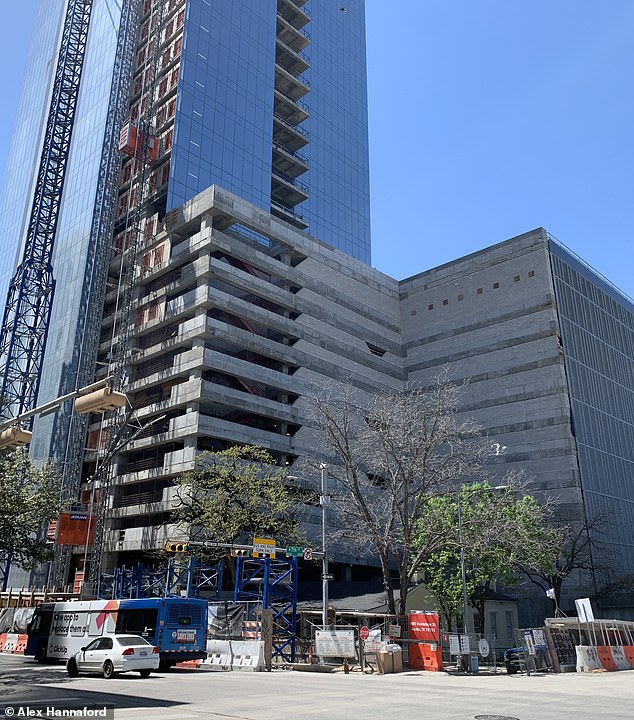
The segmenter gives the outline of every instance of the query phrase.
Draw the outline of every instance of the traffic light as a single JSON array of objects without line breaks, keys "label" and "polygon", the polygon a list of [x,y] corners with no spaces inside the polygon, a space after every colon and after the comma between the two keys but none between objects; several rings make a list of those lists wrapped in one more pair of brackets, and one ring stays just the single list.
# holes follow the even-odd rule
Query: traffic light
[{"label": "traffic light", "polygon": [[32,433],[29,431],[19,427],[16,426],[10,427],[0,432],[0,447],[18,447],[30,443],[32,438]]},{"label": "traffic light", "polygon": [[98,413],[102,413],[126,405],[127,399],[125,394],[114,390],[110,387],[105,387],[96,391],[82,395],[78,395],[75,399],[74,406],[77,414]]},{"label": "traffic light", "polygon": [[336,623],[336,609],[333,607],[329,606],[327,609],[327,614],[326,612],[327,620],[327,624],[330,626],[334,626]]},{"label": "traffic light", "polygon": [[231,551],[231,556],[236,557],[249,557],[251,554],[251,550],[246,549],[242,549],[232,548]]},{"label": "traffic light", "polygon": [[172,554],[188,552],[190,548],[188,544],[183,542],[179,542],[167,541],[164,546],[165,551]]}]

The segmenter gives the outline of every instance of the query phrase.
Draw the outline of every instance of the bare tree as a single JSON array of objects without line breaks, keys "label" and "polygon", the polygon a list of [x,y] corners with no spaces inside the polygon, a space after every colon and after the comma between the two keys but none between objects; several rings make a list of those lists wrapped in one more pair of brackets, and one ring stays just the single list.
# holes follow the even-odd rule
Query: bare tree
[{"label": "bare tree", "polygon": [[632,575],[624,575],[604,562],[599,561],[605,547],[609,544],[609,532],[612,522],[606,515],[598,514],[582,522],[570,523],[555,514],[552,523],[553,531],[557,533],[558,539],[557,552],[538,557],[539,562],[534,565],[519,564],[518,569],[533,583],[545,591],[552,589],[556,608],[560,607],[563,584],[574,574],[581,573],[592,578],[596,586],[596,596],[602,596],[621,588],[631,588],[633,583]]},{"label": "bare tree", "polygon": [[430,533],[426,544],[413,551],[413,534],[424,511],[426,498],[482,474],[484,457],[491,453],[490,441],[482,437],[480,427],[472,420],[460,414],[459,407],[462,386],[451,382],[445,370],[427,387],[413,387],[404,392],[382,393],[366,396],[349,384],[336,385],[316,400],[315,422],[322,436],[324,457],[334,457],[334,464],[329,470],[339,486],[332,499],[342,537],[359,548],[365,548],[378,555],[389,612],[396,613],[396,607],[391,575],[392,567],[398,572],[400,589],[398,613],[405,613],[408,585],[421,562],[447,542],[447,527]]}]

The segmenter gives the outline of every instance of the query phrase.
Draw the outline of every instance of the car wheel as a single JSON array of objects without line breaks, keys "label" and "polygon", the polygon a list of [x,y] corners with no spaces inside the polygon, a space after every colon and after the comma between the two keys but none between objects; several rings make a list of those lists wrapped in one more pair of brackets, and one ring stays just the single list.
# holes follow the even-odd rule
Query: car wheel
[{"label": "car wheel", "polygon": [[102,671],[104,679],[111,679],[114,675],[114,665],[110,660],[106,660],[103,665]]},{"label": "car wheel", "polygon": [[67,661],[67,672],[70,677],[77,677],[79,674],[78,668],[75,660],[76,659],[72,658]]},{"label": "car wheel", "polygon": [[143,678],[147,678],[150,676],[151,672],[151,670],[149,669],[145,669],[139,671],[141,677]]}]

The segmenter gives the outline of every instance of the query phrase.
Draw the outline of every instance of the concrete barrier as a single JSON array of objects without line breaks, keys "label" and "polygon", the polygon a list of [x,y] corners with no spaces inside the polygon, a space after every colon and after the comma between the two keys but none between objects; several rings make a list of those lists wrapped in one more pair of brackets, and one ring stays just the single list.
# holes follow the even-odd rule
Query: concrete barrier
[{"label": "concrete barrier", "polygon": [[596,648],[598,656],[602,666],[606,670],[611,671],[615,671],[619,669],[617,666],[612,653],[612,648],[609,646],[597,646]]},{"label": "concrete barrier", "polygon": [[264,642],[256,640],[247,641],[231,641],[233,654],[232,667],[235,669],[259,671],[264,669]]},{"label": "concrete barrier", "polygon": [[7,654],[18,654],[23,655],[26,649],[28,635],[24,634],[10,633],[0,634],[0,652]]},{"label": "concrete barrier", "polygon": [[604,669],[598,656],[596,648],[593,646],[575,646],[577,662],[576,667],[577,672],[589,672]]},{"label": "concrete barrier", "polygon": [[208,666],[225,669],[260,670],[264,669],[264,642],[257,640],[207,640],[207,659],[203,662],[203,666]]},{"label": "concrete barrier", "polygon": [[8,653],[13,654],[16,646],[18,642],[18,635],[14,633],[6,633],[6,640],[2,650],[3,653]]},{"label": "concrete barrier", "polygon": [[618,670],[629,670],[631,669],[629,661],[624,652],[623,646],[612,646],[611,649],[614,662]]},{"label": "concrete barrier", "polygon": [[231,654],[229,644],[230,641],[224,640],[208,640],[206,648],[207,657],[203,664],[223,669],[231,669]]},{"label": "concrete barrier", "polygon": [[623,646],[624,653],[630,665],[630,669],[634,669],[634,646]]},{"label": "concrete barrier", "polygon": [[26,648],[28,638],[28,634],[18,634],[17,641],[13,651],[15,655],[16,654],[24,655]]}]

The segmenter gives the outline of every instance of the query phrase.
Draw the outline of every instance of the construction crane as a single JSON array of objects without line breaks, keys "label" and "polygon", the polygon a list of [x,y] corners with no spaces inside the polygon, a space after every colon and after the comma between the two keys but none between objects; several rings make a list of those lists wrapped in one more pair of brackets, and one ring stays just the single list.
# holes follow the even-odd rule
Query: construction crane
[{"label": "construction crane", "polygon": [[[136,161],[131,186],[136,182],[137,191],[134,205],[129,204],[126,219],[126,233],[130,239],[130,243],[121,261],[121,271],[117,301],[118,311],[115,315],[116,320],[113,326],[111,352],[112,361],[111,372],[121,377],[125,376],[128,359],[130,324],[138,262],[142,221],[148,209],[148,171],[157,149],[153,123],[156,111],[157,82],[161,47],[161,39],[167,3],[158,1],[154,7],[154,31],[147,54],[150,72],[147,76],[144,91],[147,101],[145,108],[136,122],[133,156]],[[102,461],[98,475],[93,478],[93,491],[98,482],[101,496],[95,511],[95,534],[88,564],[87,584],[90,590],[97,588],[102,567],[101,563],[106,525],[106,511],[107,493],[112,477],[110,460],[106,466]],[[122,448],[137,437],[141,431],[163,418],[155,418],[141,427],[134,428],[128,424],[129,415],[121,413],[113,418],[109,428],[110,446],[110,459]],[[117,450],[113,451],[111,445],[117,442]]]},{"label": "construction crane", "polygon": [[66,12],[57,62],[55,77],[22,259],[10,284],[0,334],[0,358],[1,368],[0,411],[3,418],[19,415],[33,408],[36,403],[54,292],[54,280],[51,262],[84,60],[93,0],[69,0]]},{"label": "construction crane", "polygon": [[[118,142],[121,129],[129,113],[129,91],[137,48],[137,40],[141,14],[141,0],[125,0],[122,4],[110,92],[88,250],[88,271],[86,281],[88,292],[82,296],[83,306],[78,314],[74,355],[71,364],[77,372],[67,380],[80,387],[88,385],[94,378],[100,335],[102,314],[107,289],[108,267],[111,258],[115,208],[118,194],[118,181],[121,164]],[[77,500],[79,493],[87,427],[90,416],[73,414],[57,426],[56,447],[66,447],[63,462],[64,484],[62,493],[64,499],[71,502]],[[53,585],[62,586],[67,575],[71,548],[57,545],[55,562],[49,576]],[[102,458],[97,473],[99,477],[110,472],[109,462]],[[117,364],[117,376],[114,366],[109,369],[121,384],[121,365]],[[72,387],[61,387],[61,393],[71,391]]]},{"label": "construction crane", "polygon": [[[10,284],[0,336],[0,419],[16,418],[35,407],[43,363],[55,287],[52,262],[55,239],[85,54],[93,0],[68,0],[36,183],[22,259]],[[90,287],[84,317],[84,330],[76,363],[75,389],[88,383],[94,373],[110,255],[120,158],[116,141],[128,110],[129,94],[141,14],[141,0],[123,0],[113,76],[89,247]],[[138,241],[145,202],[148,161],[151,149],[156,148],[152,125],[162,22],[166,3],[156,2],[158,26],[154,36],[147,109],[137,123],[136,176],[138,191],[136,206],[129,209],[126,225],[132,241],[127,253],[126,269],[119,282],[117,337],[113,337],[113,361],[108,372],[121,380],[125,375],[133,286],[138,257]],[[72,421],[66,446],[63,495],[68,500],[76,500],[79,491],[87,418]],[[130,441],[139,431],[127,427],[129,415],[120,411],[109,423],[110,443],[92,481],[106,491],[110,481],[112,450]],[[92,576],[99,571],[106,511],[102,501],[97,507],[95,537],[89,564]],[[68,548],[59,548],[50,578],[62,584],[68,568]],[[27,421],[30,429],[32,414]]]}]

